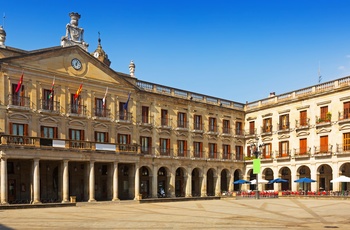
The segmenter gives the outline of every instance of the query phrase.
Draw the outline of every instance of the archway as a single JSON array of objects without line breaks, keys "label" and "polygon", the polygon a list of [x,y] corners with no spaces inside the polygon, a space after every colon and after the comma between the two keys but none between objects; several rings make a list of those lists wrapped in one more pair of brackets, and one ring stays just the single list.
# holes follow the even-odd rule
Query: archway
[{"label": "archway", "polygon": [[[264,179],[269,181],[274,179],[274,175],[272,170],[271,168],[267,168],[263,171],[263,175],[266,177]],[[265,190],[273,190],[274,188],[273,186],[275,185],[272,184],[265,184]]]},{"label": "archway", "polygon": [[212,168],[207,171],[207,196],[215,196],[215,182],[214,173],[215,175],[214,168],[213,170]]},{"label": "archway", "polygon": [[[298,179],[306,177],[307,178],[309,178],[314,179],[312,178],[311,177],[311,172],[310,168],[304,165],[303,165],[299,167],[297,171]],[[309,183],[298,183],[298,190],[309,191],[311,190],[311,184]]]},{"label": "archway", "polygon": [[148,167],[144,166],[143,165],[140,169],[140,194],[142,194],[142,197],[143,199],[148,198],[152,196],[151,191],[152,183],[150,177],[150,170]]},{"label": "archway", "polygon": [[175,196],[178,197],[185,197],[186,182],[185,177],[185,169],[181,168],[177,168],[176,172],[175,181]]},{"label": "archway", "polygon": [[317,170],[318,178],[317,177],[318,187],[319,191],[328,191],[333,190],[333,184],[329,182],[332,180],[333,174],[332,169],[329,165],[325,164],[323,164],[319,166]]},{"label": "archway", "polygon": [[[234,171],[234,179],[231,183],[240,179],[242,179],[242,171],[238,169]],[[239,191],[241,190],[241,186],[243,185],[240,184],[234,184],[234,191]]]},{"label": "archway", "polygon": [[221,192],[228,191],[229,191],[229,185],[230,177],[229,170],[225,169],[224,168],[221,172],[221,184],[220,182],[221,186]]},{"label": "archway", "polygon": [[191,192],[192,197],[198,197],[201,195],[201,191],[200,187],[201,189],[200,174],[200,170],[197,168],[196,168],[192,170],[192,185]]},{"label": "archway", "polygon": [[157,191],[158,197],[167,197],[168,195],[168,186],[167,171],[165,167],[160,167],[158,171],[158,180]]},{"label": "archway", "polygon": [[288,190],[291,190],[291,170],[287,167],[282,167],[279,171],[279,176],[280,178],[288,181],[288,183],[281,183],[280,188],[282,188],[280,189],[284,191]]}]

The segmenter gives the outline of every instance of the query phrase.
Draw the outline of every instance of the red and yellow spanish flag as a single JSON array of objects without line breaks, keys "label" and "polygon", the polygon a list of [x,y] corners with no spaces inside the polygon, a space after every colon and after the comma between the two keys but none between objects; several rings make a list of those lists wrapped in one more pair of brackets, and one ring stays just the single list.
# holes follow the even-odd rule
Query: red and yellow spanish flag
[{"label": "red and yellow spanish flag", "polygon": [[23,81],[23,75],[24,77],[23,71],[20,79],[18,83],[16,88],[15,93],[18,93],[21,88]]},{"label": "red and yellow spanish flag", "polygon": [[79,96],[82,90],[83,84],[80,84],[80,86],[76,92],[74,96],[74,100],[76,100]]}]

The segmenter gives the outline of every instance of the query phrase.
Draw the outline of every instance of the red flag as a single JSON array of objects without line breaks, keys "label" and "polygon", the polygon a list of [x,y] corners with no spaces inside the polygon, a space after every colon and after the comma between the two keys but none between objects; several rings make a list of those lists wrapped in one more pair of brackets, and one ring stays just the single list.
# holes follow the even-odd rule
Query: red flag
[{"label": "red flag", "polygon": [[48,100],[49,98],[50,100],[53,96],[54,88],[55,81],[55,77],[54,77],[50,92]]},{"label": "red flag", "polygon": [[21,88],[23,82],[23,78],[24,74],[22,73],[21,77],[17,85],[17,87],[15,91],[15,93],[18,93]]},{"label": "red flag", "polygon": [[74,96],[74,100],[76,100],[79,96],[80,92],[81,94],[83,84],[82,83],[76,92]]}]

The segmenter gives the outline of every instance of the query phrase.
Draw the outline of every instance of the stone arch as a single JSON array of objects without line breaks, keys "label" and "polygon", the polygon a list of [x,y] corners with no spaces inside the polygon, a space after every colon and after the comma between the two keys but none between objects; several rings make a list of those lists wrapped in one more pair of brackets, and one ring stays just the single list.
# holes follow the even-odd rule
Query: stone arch
[{"label": "stone arch", "polygon": [[207,196],[215,196],[215,190],[217,177],[216,174],[216,170],[212,168],[209,168],[207,172],[207,188],[206,190]]},{"label": "stone arch", "polygon": [[[262,172],[263,179],[267,180],[269,181],[274,179],[274,174],[272,169],[270,168],[265,168]],[[265,190],[272,190],[274,189],[273,184],[265,184]]]},{"label": "stone arch", "polygon": [[229,191],[230,189],[230,183],[233,183],[231,182],[230,181],[231,177],[230,175],[230,171],[228,169],[224,168],[225,169],[221,170],[221,174],[220,189],[221,192],[225,191]]},{"label": "stone arch", "polygon": [[197,197],[201,196],[201,184],[202,186],[201,178],[202,170],[199,168],[197,167],[193,169],[191,173],[192,173],[192,181],[191,186],[192,184],[191,193],[192,197]]},{"label": "stone arch", "polygon": [[280,178],[288,181],[288,183],[281,183],[279,191],[280,190],[291,190],[291,181],[292,183],[291,179],[292,179],[291,175],[291,171],[289,167],[281,167],[279,170],[279,172],[278,177]]},{"label": "stone arch", "polygon": [[328,191],[333,190],[333,184],[329,182],[332,180],[333,176],[333,171],[330,165],[326,164],[321,164],[317,169],[317,178],[316,178],[318,185],[318,190],[321,191]]},{"label": "stone arch", "polygon": [[183,167],[178,167],[175,172],[175,196],[178,197],[185,197],[186,195],[187,177],[187,172],[185,168]]}]

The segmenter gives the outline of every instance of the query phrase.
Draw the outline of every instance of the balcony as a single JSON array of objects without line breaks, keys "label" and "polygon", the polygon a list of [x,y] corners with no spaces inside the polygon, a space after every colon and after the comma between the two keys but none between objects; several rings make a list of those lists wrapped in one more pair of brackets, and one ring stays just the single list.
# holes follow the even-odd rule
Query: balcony
[{"label": "balcony", "polygon": [[289,160],[291,155],[291,150],[284,150],[282,151],[276,151],[276,159],[279,160]]},{"label": "balcony", "polygon": [[71,104],[67,106],[68,108],[68,116],[75,117],[87,117],[87,111],[86,106],[82,105],[74,105]]},{"label": "balcony", "polygon": [[337,144],[336,146],[336,150],[337,154],[345,156],[349,156],[350,154],[350,146],[349,144],[345,145],[341,144]]},{"label": "balcony", "polygon": [[176,156],[180,158],[189,158],[190,154],[188,150],[184,151],[186,150],[182,150],[178,149],[177,151],[177,155]]},{"label": "balcony", "polygon": [[152,126],[153,122],[153,117],[147,115],[147,116],[142,115],[141,117],[141,121],[138,123],[142,126],[146,126],[147,127]]},{"label": "balcony", "polygon": [[110,109],[109,109],[98,107],[99,108],[94,108],[94,113],[92,118],[95,120],[111,120],[110,111]]},{"label": "balcony", "polygon": [[160,118],[160,125],[159,123],[158,128],[165,129],[170,129],[172,128],[171,124],[171,120],[170,118],[166,118],[162,117],[164,118]]},{"label": "balcony", "polygon": [[316,116],[316,127],[329,126],[331,125],[331,118],[329,117],[320,117]]},{"label": "balcony", "polygon": [[223,152],[222,155],[222,159],[225,160],[231,160],[232,153],[227,152]]},{"label": "balcony", "polygon": [[9,101],[9,103],[7,107],[8,109],[25,110],[30,110],[30,106],[31,104],[30,99],[31,98],[22,96],[14,95],[8,95]]},{"label": "balcony", "polygon": [[220,134],[218,132],[218,126],[210,125],[209,125],[207,134],[210,135],[218,136],[216,135]]},{"label": "balcony", "polygon": [[199,133],[203,133],[204,132],[203,128],[203,124],[202,123],[198,123],[196,121],[193,125],[193,129],[192,132]]},{"label": "balcony", "polygon": [[208,155],[208,159],[217,159],[217,152],[209,152]]},{"label": "balcony", "polygon": [[290,132],[290,122],[284,122],[286,123],[278,124],[277,123],[278,131],[279,132]]},{"label": "balcony", "polygon": [[296,120],[296,130],[307,129],[311,128],[310,127],[310,119],[308,118],[304,119],[302,119]]},{"label": "balcony", "polygon": [[272,135],[272,130],[273,126],[271,125],[266,125],[268,126],[263,126],[261,129],[261,134],[264,135]]},{"label": "balcony", "polygon": [[116,115],[115,118],[116,116],[116,121],[117,123],[130,124],[132,123],[132,115],[131,113],[126,111],[127,110],[122,110],[124,111],[117,111]]},{"label": "balcony", "polygon": [[294,149],[294,157],[298,159],[305,158],[310,158],[311,150],[311,148],[309,147],[305,148]]},{"label": "balcony", "polygon": [[341,112],[339,112],[338,115],[338,122],[339,124],[350,123],[350,113],[346,112],[347,113]]},{"label": "balcony", "polygon": [[324,157],[333,155],[332,154],[332,147],[334,146],[330,145],[322,145],[320,146],[314,146],[314,154],[315,158],[320,157]]},{"label": "balcony", "polygon": [[94,142],[78,140],[72,140],[56,139],[36,137],[23,136],[9,135],[2,135],[0,138],[1,142],[0,143],[0,148],[6,148],[8,147],[13,148],[13,147],[34,149],[32,148],[41,149],[63,149],[69,151],[74,150],[103,151],[107,151],[125,153],[137,153],[139,147],[135,144],[119,144]]},{"label": "balcony", "polygon": [[245,136],[245,131],[243,130],[237,129],[236,128],[234,137],[239,138],[244,138]]},{"label": "balcony", "polygon": [[222,130],[222,135],[225,136],[231,136],[231,128],[229,127],[223,127]]},{"label": "balcony", "polygon": [[193,158],[198,158],[199,159],[204,158],[202,157],[206,154],[202,151],[196,151],[196,149],[193,153]]},{"label": "balcony", "polygon": [[40,99],[39,106],[40,106],[38,110],[39,113],[55,114],[59,114],[60,112],[60,102],[47,99],[42,99],[41,101]]},{"label": "balcony", "polygon": [[256,128],[252,128],[247,130],[246,131],[245,129],[244,134],[246,138],[251,138],[252,136],[256,136],[257,134],[257,129]]},{"label": "balcony", "polygon": [[155,155],[154,147],[142,146],[140,146],[140,153],[146,155]]},{"label": "balcony", "polygon": [[175,130],[182,131],[187,131],[189,130],[189,126],[187,121],[181,120],[177,120],[177,125],[175,129]]},{"label": "balcony", "polygon": [[159,156],[168,157],[172,157],[173,155],[173,153],[172,149],[162,148],[164,147],[160,147],[158,148]]}]

